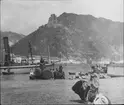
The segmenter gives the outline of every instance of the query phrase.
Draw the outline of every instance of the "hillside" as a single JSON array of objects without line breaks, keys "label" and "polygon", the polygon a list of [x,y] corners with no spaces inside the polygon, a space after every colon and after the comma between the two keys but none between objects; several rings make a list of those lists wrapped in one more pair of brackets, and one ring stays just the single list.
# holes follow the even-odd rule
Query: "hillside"
[{"label": "hillside", "polygon": [[40,55],[38,54],[47,55],[47,47],[49,44],[50,48],[50,52],[51,56],[60,56],[60,52],[64,56],[68,57],[83,58],[87,58],[98,59],[102,57],[111,58],[113,58],[113,56],[116,56],[116,59],[123,55],[123,25],[124,23],[119,22],[115,22],[107,19],[94,17],[91,15],[79,15],[71,13],[64,13],[57,17],[55,14],[52,14],[48,21],[48,23],[44,25],[39,27],[38,29],[22,39],[14,45],[12,47],[14,53],[17,54],[24,55],[28,55],[28,41],[30,41],[32,45],[33,53],[35,55]]}]

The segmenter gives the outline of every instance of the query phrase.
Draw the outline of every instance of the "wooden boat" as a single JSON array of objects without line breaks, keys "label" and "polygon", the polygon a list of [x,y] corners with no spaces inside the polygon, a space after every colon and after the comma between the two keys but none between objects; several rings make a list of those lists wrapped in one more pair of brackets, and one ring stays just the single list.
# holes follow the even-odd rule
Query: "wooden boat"
[{"label": "wooden boat", "polygon": [[11,75],[15,73],[13,72],[9,72],[3,71],[2,74],[5,75]]},{"label": "wooden boat", "polygon": [[[32,70],[31,71],[29,77],[29,79],[54,79],[52,78],[57,79],[64,79],[65,77],[65,75],[63,71],[61,70],[61,74],[59,70],[59,73],[57,70],[60,68],[63,69],[62,65],[60,64],[56,64],[56,63],[61,61],[62,60],[55,62],[51,62],[50,60],[50,56],[49,45],[47,46],[48,48],[48,59],[47,64],[41,56],[41,58],[39,67],[36,67]],[[59,68],[57,67],[58,65],[59,67]],[[56,71],[54,71],[55,69]]]},{"label": "wooden boat", "polygon": [[65,73],[62,71],[63,72],[55,71],[54,74],[54,79],[65,79]]},{"label": "wooden boat", "polygon": [[45,67],[42,71],[40,67],[37,67],[30,71],[29,79],[33,80],[34,79],[46,79],[44,80],[49,79],[65,79],[65,74],[62,70],[61,72],[54,69],[59,67],[56,67],[56,64],[52,65],[54,64],[51,64],[48,66],[45,65]]},{"label": "wooden boat", "polygon": [[45,70],[41,73],[37,74],[35,72],[31,72],[29,77],[31,80],[36,79],[44,79],[45,80],[54,78],[53,72],[49,70]]},{"label": "wooden boat", "polygon": [[[16,74],[29,74],[30,73],[30,69],[40,66],[38,65],[25,65],[23,66],[4,66],[0,67],[1,73],[2,75],[2,71],[5,72],[5,71],[8,72],[8,71],[5,70],[10,69],[10,72],[15,72],[13,73]],[[12,73],[10,73],[10,74],[11,74]]]}]

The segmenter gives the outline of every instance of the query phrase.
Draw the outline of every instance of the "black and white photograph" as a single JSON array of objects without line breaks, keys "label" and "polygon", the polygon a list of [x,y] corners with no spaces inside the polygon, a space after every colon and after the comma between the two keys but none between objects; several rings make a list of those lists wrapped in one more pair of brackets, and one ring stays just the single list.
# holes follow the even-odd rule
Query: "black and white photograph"
[{"label": "black and white photograph", "polygon": [[45,105],[43,104],[51,105],[49,104],[56,105],[62,104],[69,105],[89,105],[98,105],[100,104],[105,105],[120,104],[124,104],[124,54],[123,50],[124,24],[124,0],[0,0],[0,105]]}]

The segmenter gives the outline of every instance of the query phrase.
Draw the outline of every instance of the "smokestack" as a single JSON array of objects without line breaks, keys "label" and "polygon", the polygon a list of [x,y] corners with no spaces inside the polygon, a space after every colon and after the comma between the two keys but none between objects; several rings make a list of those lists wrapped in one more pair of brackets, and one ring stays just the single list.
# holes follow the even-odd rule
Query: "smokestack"
[{"label": "smokestack", "polygon": [[10,49],[8,39],[8,37],[3,37],[3,40],[5,52],[5,57],[4,64],[5,66],[9,66],[10,64],[10,59],[11,61],[10,54]]}]

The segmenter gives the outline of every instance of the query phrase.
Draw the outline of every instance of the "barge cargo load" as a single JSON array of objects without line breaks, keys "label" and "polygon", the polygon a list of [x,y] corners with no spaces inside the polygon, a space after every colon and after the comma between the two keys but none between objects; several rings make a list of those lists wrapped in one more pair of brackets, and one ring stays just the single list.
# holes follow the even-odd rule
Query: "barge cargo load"
[{"label": "barge cargo load", "polygon": [[108,69],[107,74],[111,76],[112,77],[124,77],[124,63],[120,64],[112,64],[108,66]]}]

